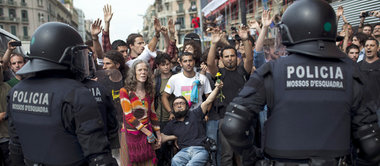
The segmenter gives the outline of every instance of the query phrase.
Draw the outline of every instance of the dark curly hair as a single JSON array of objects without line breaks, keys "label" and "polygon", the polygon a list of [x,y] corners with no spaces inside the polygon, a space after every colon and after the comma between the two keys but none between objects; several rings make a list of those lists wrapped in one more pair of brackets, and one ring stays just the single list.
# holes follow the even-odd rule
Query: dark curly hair
[{"label": "dark curly hair", "polygon": [[121,73],[123,77],[124,80],[126,77],[127,71],[128,69],[125,64],[125,60],[122,54],[116,50],[111,50],[107,52],[106,51],[105,58],[107,58],[113,61],[115,64],[118,63],[120,64],[119,70]]},{"label": "dark curly hair", "polygon": [[152,97],[154,97],[154,90],[153,77],[151,69],[149,63],[143,60],[136,60],[133,64],[131,68],[129,69],[127,78],[125,80],[125,85],[124,87],[129,91],[136,91],[137,82],[136,73],[136,68],[138,64],[143,63],[147,66],[148,71],[147,75],[147,79],[145,83],[144,82],[144,87],[146,94],[148,94]]}]

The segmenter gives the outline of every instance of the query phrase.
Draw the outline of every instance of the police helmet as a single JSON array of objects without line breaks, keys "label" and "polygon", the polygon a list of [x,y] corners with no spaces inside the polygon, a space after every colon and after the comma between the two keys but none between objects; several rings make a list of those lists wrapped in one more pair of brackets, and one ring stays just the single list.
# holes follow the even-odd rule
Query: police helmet
[{"label": "police helmet", "polygon": [[30,61],[24,65],[25,66],[16,73],[21,75],[25,74],[51,70],[70,70],[74,74],[79,77],[83,77],[88,74],[88,46],[84,45],[81,37],[75,29],[68,25],[63,23],[55,22],[50,22],[42,25],[36,30],[32,37],[30,44],[30,56],[29,54]]},{"label": "police helmet", "polygon": [[335,12],[331,6],[326,2],[322,0],[298,0],[288,7],[284,13],[281,21],[278,25],[281,35],[282,44],[287,46],[287,51],[291,53],[291,52],[320,57],[333,58],[338,58],[345,57],[344,53],[339,50],[335,43],[337,35],[337,25]]}]

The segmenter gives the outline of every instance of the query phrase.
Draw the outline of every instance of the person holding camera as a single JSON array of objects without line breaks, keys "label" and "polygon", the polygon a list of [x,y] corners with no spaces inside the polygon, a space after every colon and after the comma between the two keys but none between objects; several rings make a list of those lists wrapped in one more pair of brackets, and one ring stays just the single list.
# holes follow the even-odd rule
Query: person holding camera
[{"label": "person holding camera", "polygon": [[219,90],[223,87],[223,82],[218,82],[218,80],[215,84],[215,88],[203,103],[192,111],[189,111],[190,107],[185,97],[181,96],[175,97],[172,104],[173,113],[176,119],[170,120],[163,130],[161,134],[162,139],[162,143],[171,140],[177,140],[178,145],[180,150],[172,159],[172,166],[195,165],[204,165],[208,160],[208,153],[205,147],[206,135],[206,130],[204,118],[208,111],[208,107],[211,105],[218,94]]},{"label": "person holding camera", "polygon": [[[8,43],[8,46],[6,51],[3,57],[2,58],[4,66],[4,69],[9,71],[11,76],[10,80],[7,80],[7,83],[12,87],[16,85],[22,78],[21,76],[16,74],[16,72],[20,70],[24,65],[26,62],[26,60],[24,56],[20,54],[14,53],[14,50],[19,46],[21,46],[21,41],[10,40]],[[12,70],[7,70],[10,69]]]},{"label": "person holding camera", "polygon": [[371,16],[377,17],[380,18],[380,12],[378,11],[364,11],[360,12],[360,23],[358,28],[358,32],[362,32],[368,35],[369,37],[372,33],[372,29],[373,30],[371,25],[367,24],[364,24],[365,18]]}]

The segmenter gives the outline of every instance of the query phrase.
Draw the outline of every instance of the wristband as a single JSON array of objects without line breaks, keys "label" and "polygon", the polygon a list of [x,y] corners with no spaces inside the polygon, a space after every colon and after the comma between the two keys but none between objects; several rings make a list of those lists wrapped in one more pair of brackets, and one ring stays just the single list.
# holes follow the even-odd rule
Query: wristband
[{"label": "wristband", "polygon": [[152,143],[155,142],[156,138],[154,134],[153,133],[149,136],[147,136],[148,143]]}]

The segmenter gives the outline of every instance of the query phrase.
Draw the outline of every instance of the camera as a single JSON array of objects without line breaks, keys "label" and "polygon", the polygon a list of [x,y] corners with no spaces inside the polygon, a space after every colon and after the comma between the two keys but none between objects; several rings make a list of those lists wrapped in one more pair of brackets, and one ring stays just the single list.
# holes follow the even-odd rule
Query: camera
[{"label": "camera", "polygon": [[237,31],[236,27],[231,27],[232,32],[233,31]]},{"label": "camera", "polygon": [[362,17],[367,17],[372,15],[372,12],[371,11],[367,11],[363,13],[362,12]]},{"label": "camera", "polygon": [[21,46],[21,44],[22,46],[21,41],[14,41],[9,43],[11,44],[9,45],[14,46]]}]

